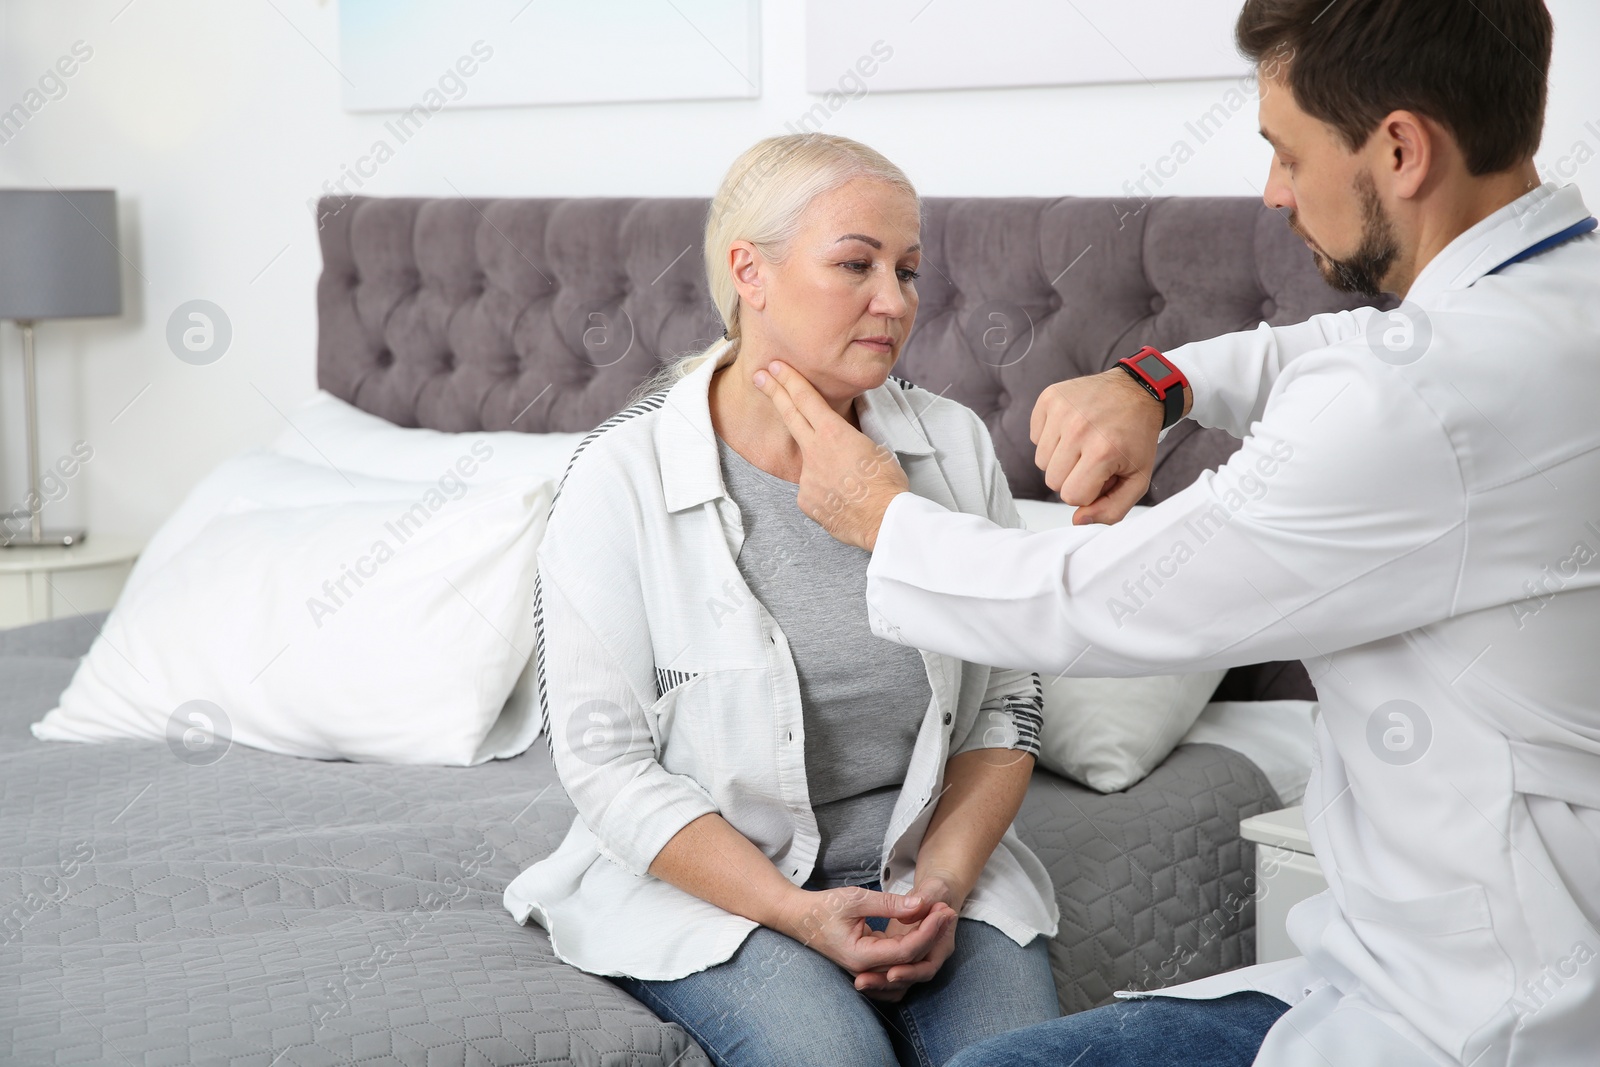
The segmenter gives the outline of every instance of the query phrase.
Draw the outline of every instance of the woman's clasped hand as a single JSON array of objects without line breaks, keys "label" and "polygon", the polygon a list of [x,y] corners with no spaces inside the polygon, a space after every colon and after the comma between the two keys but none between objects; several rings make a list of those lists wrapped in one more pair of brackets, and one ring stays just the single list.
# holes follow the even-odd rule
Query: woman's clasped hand
[{"label": "woman's clasped hand", "polygon": [[[854,976],[856,989],[875,999],[897,1002],[912,984],[930,980],[953,949],[957,910],[931,892],[905,896],[851,886],[817,891],[801,891],[786,922],[785,933],[838,964]],[[888,923],[882,930],[871,925],[873,918]]]}]

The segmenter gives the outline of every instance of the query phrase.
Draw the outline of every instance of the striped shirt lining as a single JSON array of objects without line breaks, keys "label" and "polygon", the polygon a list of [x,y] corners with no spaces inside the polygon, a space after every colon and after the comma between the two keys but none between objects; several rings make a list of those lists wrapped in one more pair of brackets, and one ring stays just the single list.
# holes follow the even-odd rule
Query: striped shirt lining
[{"label": "striped shirt lining", "polygon": [[1039,677],[1036,673],[1032,678],[1033,696],[1018,695],[1005,698],[1003,706],[1012,717],[1017,733],[1016,749],[1037,757],[1040,750],[1040,735],[1042,727],[1042,687]]},{"label": "striped shirt lining", "polygon": [[697,676],[699,672],[688,672],[664,669],[657,667],[655,671],[657,694],[658,699],[672,689]]}]

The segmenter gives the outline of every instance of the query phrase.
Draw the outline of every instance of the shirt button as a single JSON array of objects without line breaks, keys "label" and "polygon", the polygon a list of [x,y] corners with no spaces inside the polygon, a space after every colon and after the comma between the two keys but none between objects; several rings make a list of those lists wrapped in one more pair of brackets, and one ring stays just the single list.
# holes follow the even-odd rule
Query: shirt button
[{"label": "shirt button", "polygon": [[787,741],[792,743],[794,739],[794,735],[792,731],[787,731]]},{"label": "shirt button", "polygon": [[943,720],[944,725],[950,725],[952,721],[951,713],[948,712],[944,713]]}]

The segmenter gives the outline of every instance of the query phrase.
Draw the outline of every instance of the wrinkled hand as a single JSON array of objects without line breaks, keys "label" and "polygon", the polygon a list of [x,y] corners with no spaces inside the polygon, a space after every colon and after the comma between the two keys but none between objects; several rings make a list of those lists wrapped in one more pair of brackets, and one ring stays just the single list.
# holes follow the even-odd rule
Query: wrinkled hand
[{"label": "wrinkled hand", "polygon": [[861,433],[831,408],[803,376],[785,364],[776,361],[753,375],[754,384],[771,400],[802,451],[802,471],[798,499],[800,509],[841,542],[872,551],[884,515],[895,496],[908,490],[908,480],[893,454]]},{"label": "wrinkled hand", "polygon": [[1078,506],[1073,525],[1119,522],[1148,490],[1163,416],[1162,405],[1119,367],[1104,373],[1056,383],[1042,392],[1034,408],[1030,425],[1030,438],[1036,446],[1035,464],[1045,473],[1045,482],[1066,503]]},{"label": "wrinkled hand", "polygon": [[[924,960],[948,932],[953,937],[956,915],[948,906],[930,899],[877,892],[859,886],[810,892],[804,891],[793,914],[784,924],[783,932],[823,955],[853,974],[886,970]],[[876,931],[867,926],[867,918],[883,917],[901,925],[899,932]]]},{"label": "wrinkled hand", "polygon": [[[856,975],[855,988],[870,998],[884,1002],[899,1002],[914,983],[931,981],[954,950],[957,922],[953,917],[943,928],[927,955],[921,960]],[[935,903],[942,909],[938,914],[948,911],[952,916],[958,916],[961,903],[944,879],[928,878],[917,881],[911,895]],[[931,921],[934,913],[930,908],[930,917],[919,920],[892,918],[884,932],[886,936],[904,937]]]}]

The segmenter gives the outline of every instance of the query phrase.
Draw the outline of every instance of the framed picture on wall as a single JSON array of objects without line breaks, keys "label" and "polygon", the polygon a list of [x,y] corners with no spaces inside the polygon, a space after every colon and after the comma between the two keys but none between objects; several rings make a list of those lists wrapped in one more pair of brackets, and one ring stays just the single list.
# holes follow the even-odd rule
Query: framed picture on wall
[{"label": "framed picture on wall", "polygon": [[826,94],[863,56],[892,54],[873,75],[874,92],[1147,82],[1242,77],[1250,67],[1237,53],[1231,36],[1240,0],[984,0],[983,4],[953,0],[807,0],[807,91]]},{"label": "framed picture on wall", "polygon": [[409,111],[416,108],[473,107],[758,97],[759,93],[759,0],[606,0],[602,3],[530,0],[339,0],[340,63],[346,111]]}]

